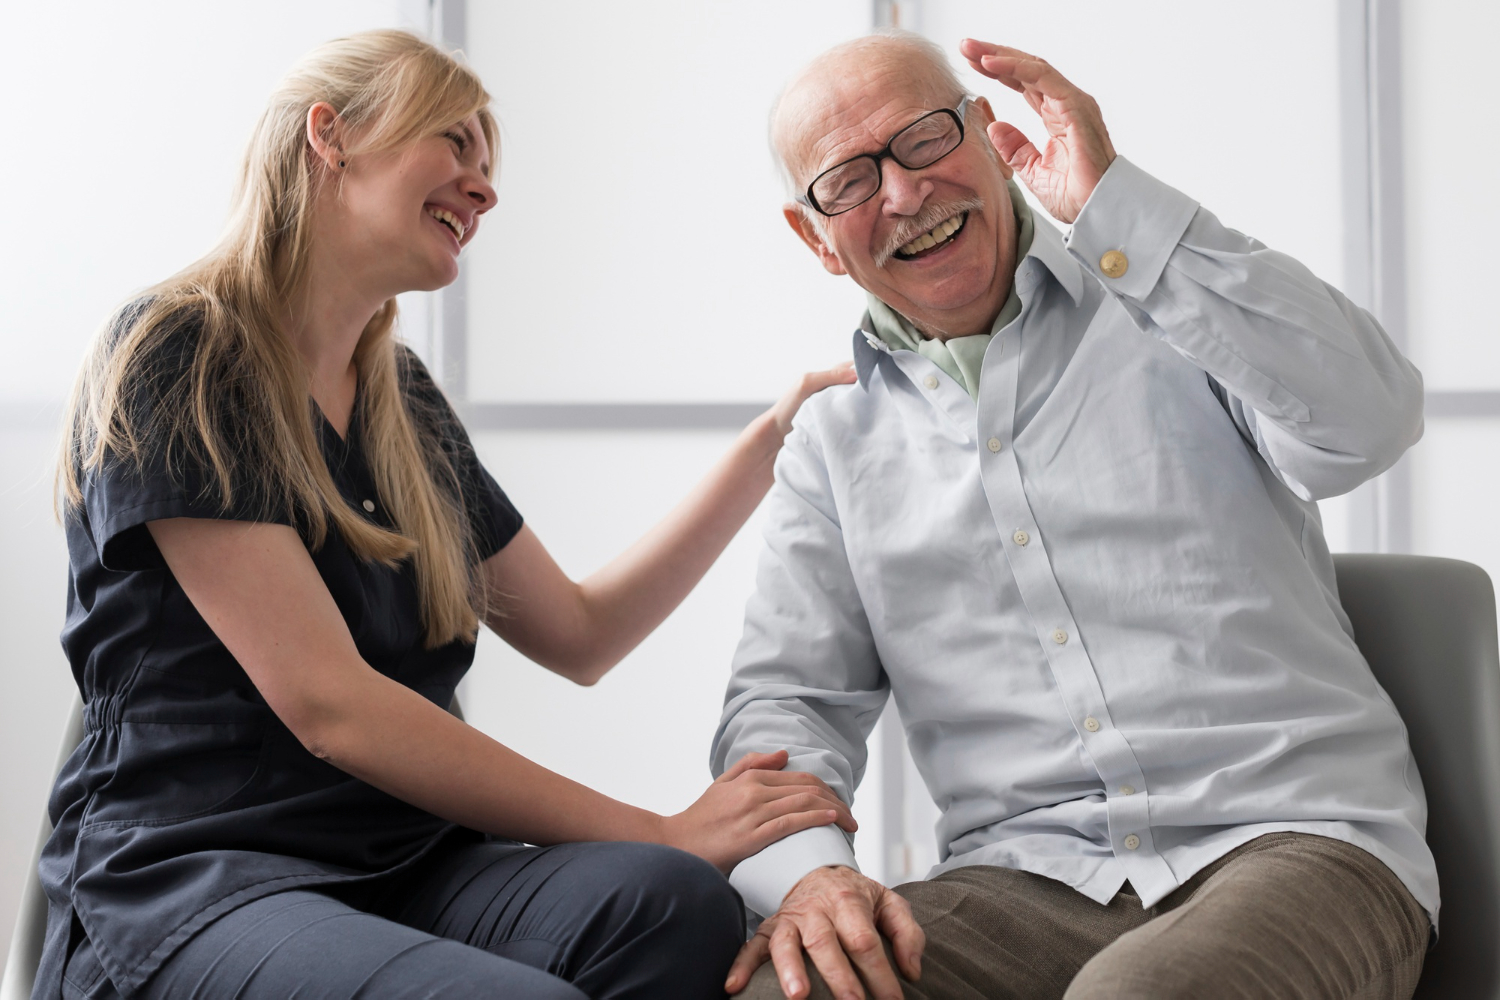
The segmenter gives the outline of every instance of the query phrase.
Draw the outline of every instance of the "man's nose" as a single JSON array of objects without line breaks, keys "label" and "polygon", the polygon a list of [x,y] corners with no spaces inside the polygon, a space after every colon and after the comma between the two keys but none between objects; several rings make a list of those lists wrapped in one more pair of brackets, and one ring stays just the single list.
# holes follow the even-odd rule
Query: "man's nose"
[{"label": "man's nose", "polygon": [[887,158],[882,164],[882,190],[886,209],[896,215],[913,215],[919,210],[932,190],[932,183],[924,178],[921,170],[911,170],[902,166],[892,158]]}]

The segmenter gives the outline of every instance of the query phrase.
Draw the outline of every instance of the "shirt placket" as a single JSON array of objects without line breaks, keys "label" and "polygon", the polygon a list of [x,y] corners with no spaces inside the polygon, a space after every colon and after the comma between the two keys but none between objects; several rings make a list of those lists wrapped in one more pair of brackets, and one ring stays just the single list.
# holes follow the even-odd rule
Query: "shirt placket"
[{"label": "shirt placket", "polygon": [[1024,323],[1014,323],[997,335],[985,357],[977,411],[977,454],[988,505],[1025,607],[1076,732],[1105,786],[1109,834],[1114,854],[1137,892],[1144,897],[1169,890],[1179,883],[1156,849],[1149,821],[1149,788],[1133,749],[1115,726],[1082,632],[1064,598],[1025,492],[1023,478],[1012,444]]}]

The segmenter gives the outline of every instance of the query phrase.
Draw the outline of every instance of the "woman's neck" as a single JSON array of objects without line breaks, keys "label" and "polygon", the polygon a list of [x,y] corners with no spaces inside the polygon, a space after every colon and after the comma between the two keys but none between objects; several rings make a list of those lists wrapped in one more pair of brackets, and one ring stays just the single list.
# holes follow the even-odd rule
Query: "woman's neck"
[{"label": "woman's neck", "polygon": [[327,250],[320,253],[314,240],[302,292],[287,308],[286,332],[309,371],[311,395],[333,427],[342,437],[348,429],[357,389],[357,375],[353,357],[366,327],[386,298],[351,281],[351,270]]}]

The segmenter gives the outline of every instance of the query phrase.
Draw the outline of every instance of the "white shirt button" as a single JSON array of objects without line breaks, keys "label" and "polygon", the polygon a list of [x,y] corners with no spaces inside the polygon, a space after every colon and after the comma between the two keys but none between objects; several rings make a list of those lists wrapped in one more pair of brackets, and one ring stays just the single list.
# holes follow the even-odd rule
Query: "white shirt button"
[{"label": "white shirt button", "polygon": [[1054,642],[1060,645],[1065,644],[1068,640],[1068,633],[1062,629],[1056,629],[1051,636]]},{"label": "white shirt button", "polygon": [[1134,794],[1136,790],[1133,786],[1126,784],[1128,785],[1122,785],[1119,790],[1120,794],[1124,796],[1129,796]]},{"label": "white shirt button", "polygon": [[1002,447],[1001,441],[995,437],[991,437],[987,442],[988,449],[993,453],[998,453]]},{"label": "white shirt button", "polygon": [[1017,530],[1013,536],[1013,541],[1019,546],[1026,546],[1029,542],[1029,534],[1024,530]]},{"label": "white shirt button", "polygon": [[363,508],[368,512],[374,513],[376,507],[374,501],[366,498],[362,503]]},{"label": "white shirt button", "polygon": [[1089,716],[1084,721],[1084,728],[1091,733],[1100,731],[1100,723],[1096,718]]},{"label": "white shirt button", "polygon": [[1140,840],[1138,836],[1134,834],[1130,834],[1125,837],[1123,843],[1127,850],[1135,851],[1140,845]]},{"label": "white shirt button", "polygon": [[929,390],[936,389],[939,383],[937,377],[930,375],[923,379],[924,386]]}]

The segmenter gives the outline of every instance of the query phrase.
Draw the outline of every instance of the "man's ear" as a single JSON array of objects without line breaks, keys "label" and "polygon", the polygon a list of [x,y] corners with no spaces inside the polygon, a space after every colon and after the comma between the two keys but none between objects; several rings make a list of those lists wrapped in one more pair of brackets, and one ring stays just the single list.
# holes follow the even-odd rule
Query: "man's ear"
[{"label": "man's ear", "polygon": [[992,107],[986,97],[981,96],[975,99],[972,103],[982,139],[997,162],[1004,178],[1008,180],[1013,176],[1013,171],[994,147],[988,136],[988,126],[997,120]]},{"label": "man's ear", "polygon": [[783,208],[784,217],[797,235],[815,254],[826,270],[835,275],[844,275],[848,273],[832,248],[827,245],[803,206],[794,202],[786,202]]},{"label": "man's ear", "polygon": [[309,107],[306,124],[306,137],[313,156],[320,160],[329,171],[336,173],[346,166],[346,157],[343,150],[343,121],[332,105],[327,102],[318,102]]}]

